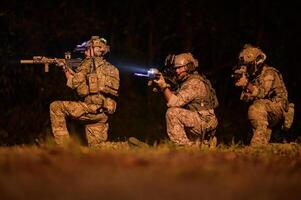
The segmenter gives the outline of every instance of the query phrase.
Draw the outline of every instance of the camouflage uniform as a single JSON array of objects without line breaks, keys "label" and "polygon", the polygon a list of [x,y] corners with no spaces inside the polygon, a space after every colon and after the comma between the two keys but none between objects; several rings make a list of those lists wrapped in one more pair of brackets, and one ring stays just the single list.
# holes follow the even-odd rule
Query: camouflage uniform
[{"label": "camouflage uniform", "polygon": [[253,136],[251,141],[251,145],[265,145],[269,142],[271,135],[272,131],[272,127],[278,124],[283,122],[283,113],[287,110],[288,104],[288,94],[281,75],[276,69],[265,64],[261,72],[253,81],[254,86],[254,90],[251,94],[245,91],[242,92],[241,97],[242,100],[253,101],[248,110],[248,117],[251,123],[253,130]]},{"label": "camouflage uniform", "polygon": [[244,88],[241,94],[241,100],[252,102],[248,110],[248,117],[251,123],[253,131],[253,136],[251,140],[251,145],[264,145],[268,144],[271,137],[272,129],[274,126],[283,124],[282,128],[285,130],[289,129],[293,121],[294,109],[294,104],[288,102],[288,94],[280,72],[264,63],[266,56],[260,48],[247,44],[246,44],[239,55],[239,61],[242,65],[234,72],[242,75],[235,84],[237,86]]},{"label": "camouflage uniform", "polygon": [[166,113],[167,133],[171,140],[177,144],[183,145],[188,144],[192,144],[192,140],[199,138],[204,134],[215,129],[218,123],[213,109],[207,108],[205,106],[205,102],[208,91],[205,83],[203,77],[196,72],[194,74],[190,74],[185,81],[181,83],[180,88],[175,92],[167,103],[168,109]]},{"label": "camouflage uniform", "polygon": [[101,57],[94,57],[95,69],[97,76],[97,83],[98,91],[91,93],[88,82],[89,73],[90,75],[93,58],[87,58],[83,60],[73,77],[69,78],[66,85],[73,89],[76,89],[77,93],[83,98],[83,101],[73,102],[75,101],[56,101],[50,104],[50,114],[52,129],[56,143],[58,144],[62,144],[70,137],[66,125],[66,117],[68,117],[86,122],[85,130],[87,141],[89,146],[94,146],[107,140],[108,134],[108,114],[114,113],[116,106],[116,101],[109,97],[113,96],[117,96],[117,91],[119,87],[119,70]]}]

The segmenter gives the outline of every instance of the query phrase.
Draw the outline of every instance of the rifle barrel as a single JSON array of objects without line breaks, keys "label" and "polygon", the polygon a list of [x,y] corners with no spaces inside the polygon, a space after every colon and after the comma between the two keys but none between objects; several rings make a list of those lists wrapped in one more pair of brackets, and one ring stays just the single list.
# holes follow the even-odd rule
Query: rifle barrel
[{"label": "rifle barrel", "polygon": [[23,64],[33,64],[35,62],[32,60],[20,60],[20,63]]}]

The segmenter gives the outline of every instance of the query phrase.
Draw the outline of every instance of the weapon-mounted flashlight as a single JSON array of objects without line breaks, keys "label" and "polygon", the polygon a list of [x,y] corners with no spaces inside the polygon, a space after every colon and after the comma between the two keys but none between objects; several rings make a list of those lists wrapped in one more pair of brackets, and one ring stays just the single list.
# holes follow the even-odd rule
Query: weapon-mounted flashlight
[{"label": "weapon-mounted flashlight", "polygon": [[133,74],[137,76],[147,77],[152,80],[158,80],[160,77],[160,73],[158,69],[154,68],[150,68],[147,72],[147,74],[135,73]]}]

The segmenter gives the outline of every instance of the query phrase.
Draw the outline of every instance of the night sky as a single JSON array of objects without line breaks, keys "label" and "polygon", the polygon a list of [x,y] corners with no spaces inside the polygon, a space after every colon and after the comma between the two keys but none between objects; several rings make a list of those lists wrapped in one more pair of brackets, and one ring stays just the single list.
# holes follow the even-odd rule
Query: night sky
[{"label": "night sky", "polygon": [[[161,67],[165,56],[171,53],[191,52],[199,60],[200,66],[199,71],[204,73],[211,81],[216,90],[220,103],[217,113],[219,120],[218,137],[220,142],[228,143],[232,141],[248,143],[250,129],[247,119],[247,105],[239,101],[239,91],[234,85],[230,77],[231,69],[236,63],[239,51],[245,43],[250,43],[261,47],[267,55],[267,63],[281,71],[288,90],[290,101],[295,103],[296,109],[295,123],[290,131],[285,134],[276,130],[273,137],[273,141],[295,141],[300,135],[300,110],[298,104],[300,100],[298,85],[301,77],[298,73],[301,41],[300,8],[299,4],[286,1],[229,1],[207,0],[192,1],[184,0],[168,0],[160,2],[135,0],[129,1],[82,1],[78,3],[70,0],[32,1],[2,0],[0,4],[0,38],[1,42],[0,51],[0,95],[1,99],[0,110],[0,145],[29,144],[42,140],[51,135],[49,116],[49,104],[55,100],[78,100],[76,94],[65,86],[65,78],[60,69],[52,65],[49,73],[44,73],[42,65],[22,65],[14,63],[19,59],[29,59],[33,56],[63,57],[65,51],[72,51],[76,45],[88,40],[93,35],[99,35],[107,39],[112,51],[105,58],[121,70],[121,85],[117,111],[110,120],[110,140],[126,140],[131,135],[150,142],[166,139],[164,115],[167,107],[161,94],[154,93],[147,86],[147,80],[133,76],[134,69],[147,69],[154,66]],[[77,123],[70,121],[69,126],[71,133],[82,129]]]}]

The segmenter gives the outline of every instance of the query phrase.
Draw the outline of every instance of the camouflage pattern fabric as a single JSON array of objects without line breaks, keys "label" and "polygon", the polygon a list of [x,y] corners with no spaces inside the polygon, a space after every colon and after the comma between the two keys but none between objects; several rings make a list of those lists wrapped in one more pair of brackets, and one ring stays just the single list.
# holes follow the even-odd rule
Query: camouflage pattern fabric
[{"label": "camouflage pattern fabric", "polygon": [[201,79],[196,78],[188,79],[182,83],[178,91],[175,92],[167,103],[168,109],[166,115],[167,133],[171,140],[177,144],[182,145],[192,144],[193,140],[202,138],[202,134],[204,134],[216,128],[218,123],[213,109],[203,110],[200,111],[185,109],[190,107],[189,103],[196,99],[201,99],[208,94],[205,86]]},{"label": "camouflage pattern fabric", "polygon": [[[95,57],[95,65],[97,74],[103,78],[98,81],[99,92],[91,94],[89,86],[87,83],[87,77],[91,70],[92,59],[87,58],[83,60],[81,64],[74,75],[67,80],[67,86],[76,90],[79,96],[83,97],[83,101],[74,102],[72,101],[56,101],[50,104],[50,115],[53,134],[57,144],[63,144],[69,137],[69,135],[66,124],[66,117],[68,117],[86,122],[85,129],[87,141],[89,146],[94,146],[107,140],[108,134],[108,118],[107,114],[114,114],[116,107],[116,101],[106,95],[112,91],[112,95],[117,96],[117,91],[119,87],[119,73],[117,68],[100,57]],[[107,83],[110,87],[106,90],[106,85]]]},{"label": "camouflage pattern fabric", "polygon": [[249,100],[253,101],[248,110],[248,117],[251,123],[253,131],[253,136],[251,140],[251,145],[265,145],[269,142],[271,135],[273,127],[283,122],[283,114],[288,104],[288,96],[287,91],[281,76],[279,72],[275,69],[266,65],[264,65],[262,72],[258,76],[253,82],[255,90],[251,94],[244,91],[242,94],[241,99]]},{"label": "camouflage pattern fabric", "polygon": [[108,122],[107,124],[108,117],[105,113],[101,112],[102,113],[95,113],[94,109],[94,105],[90,105],[83,102],[61,101],[56,101],[51,103],[50,108],[50,116],[53,134],[55,139],[55,142],[60,145],[65,143],[69,139],[69,135],[66,124],[66,117],[68,117],[86,122],[85,129],[86,136],[87,140],[89,146],[95,146],[100,143],[106,141],[108,136]]},{"label": "camouflage pattern fabric", "polygon": [[193,144],[193,140],[202,138],[202,134],[204,134],[216,128],[218,123],[214,113],[210,115],[203,115],[195,111],[191,111],[183,108],[172,107],[167,110],[166,117],[167,129],[167,133],[171,141],[175,142],[177,144],[182,145]]},{"label": "camouflage pattern fabric", "polygon": [[273,127],[281,122],[282,122],[283,118],[282,106],[280,102],[274,102],[270,100],[266,99],[260,99],[255,101],[254,101],[252,105],[249,107],[248,112],[248,117],[251,123],[253,131],[253,136],[251,140],[251,144],[252,146],[259,145],[264,145],[268,144],[271,136],[272,131],[272,127]]},{"label": "camouflage pattern fabric", "polygon": [[255,89],[251,95],[255,99],[269,99],[275,102],[282,102],[283,104],[287,103],[288,95],[286,88],[281,75],[280,74],[275,68],[265,65],[263,68],[261,73],[256,77],[254,81]]},{"label": "camouflage pattern fabric", "polygon": [[294,120],[294,103],[289,103],[287,111],[284,111],[283,116],[284,114],[284,121],[282,126],[282,130],[287,131],[290,129]]},{"label": "camouflage pattern fabric", "polygon": [[[104,59],[100,57],[95,57],[94,61],[96,68],[95,70],[97,74],[98,78],[98,83],[99,91],[103,94],[108,94],[116,96],[118,96],[117,91],[119,87],[119,83],[120,81],[119,76],[119,72],[117,68],[108,62]],[[68,79],[67,82],[67,86],[73,89],[76,89],[78,94],[83,97],[89,96],[93,96],[94,95],[89,92],[89,86],[87,83],[87,77],[88,75],[91,71],[91,66],[93,62],[91,58],[89,59],[84,59],[81,64],[77,71],[73,77]],[[100,102],[94,102],[97,104]]]}]

